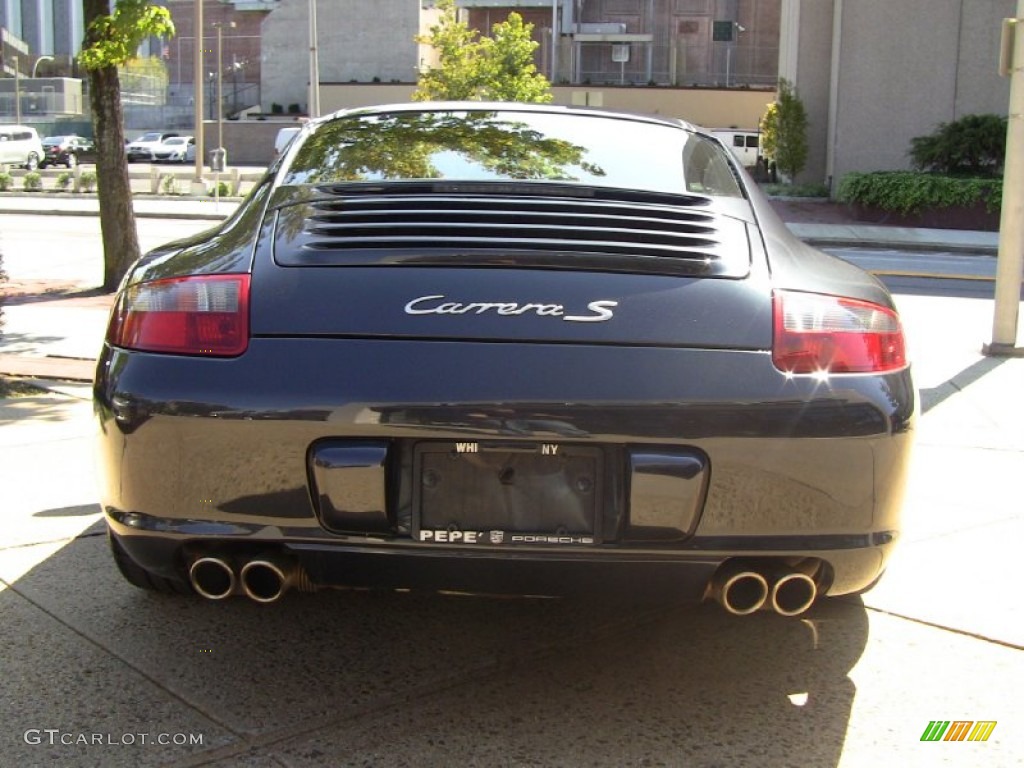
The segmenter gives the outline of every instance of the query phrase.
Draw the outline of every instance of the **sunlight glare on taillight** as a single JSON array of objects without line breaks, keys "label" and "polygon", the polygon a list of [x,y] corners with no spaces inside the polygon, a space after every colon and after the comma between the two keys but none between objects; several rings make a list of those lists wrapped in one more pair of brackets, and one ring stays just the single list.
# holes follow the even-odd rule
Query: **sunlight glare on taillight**
[{"label": "sunlight glare on taillight", "polygon": [[848,373],[875,373],[898,370],[906,366],[905,342],[898,315],[891,308],[865,301],[835,296],[776,290],[774,297],[774,324],[773,361],[776,367],[785,372],[795,374]]},{"label": "sunlight glare on taillight", "polygon": [[188,355],[219,356],[238,356],[246,350],[248,343],[248,311],[249,275],[234,274],[172,278],[134,284],[124,289],[115,306],[108,329],[107,340],[112,345],[136,350]]}]

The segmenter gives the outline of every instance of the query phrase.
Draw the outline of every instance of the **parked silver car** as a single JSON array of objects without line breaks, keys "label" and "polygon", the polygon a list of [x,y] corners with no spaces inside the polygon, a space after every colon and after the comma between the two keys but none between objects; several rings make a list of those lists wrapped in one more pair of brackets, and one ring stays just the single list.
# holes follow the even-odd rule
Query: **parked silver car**
[{"label": "parked silver car", "polygon": [[154,159],[154,151],[168,139],[179,135],[173,132],[148,132],[126,145],[127,162],[143,161],[151,163]]}]

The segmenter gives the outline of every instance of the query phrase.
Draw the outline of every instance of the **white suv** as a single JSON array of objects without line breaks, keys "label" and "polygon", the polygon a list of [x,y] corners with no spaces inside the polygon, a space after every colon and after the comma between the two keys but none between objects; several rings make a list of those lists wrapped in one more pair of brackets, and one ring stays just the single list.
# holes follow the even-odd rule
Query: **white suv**
[{"label": "white suv", "polygon": [[35,129],[24,125],[0,125],[0,165],[13,165],[25,167],[29,171],[36,170],[44,156],[42,144],[39,136]]}]

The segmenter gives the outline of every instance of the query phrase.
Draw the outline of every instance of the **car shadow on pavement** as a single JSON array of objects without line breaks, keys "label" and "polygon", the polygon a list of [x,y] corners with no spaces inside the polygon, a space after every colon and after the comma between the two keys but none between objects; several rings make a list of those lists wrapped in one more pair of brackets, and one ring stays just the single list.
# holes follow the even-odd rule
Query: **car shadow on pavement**
[{"label": "car shadow on pavement", "polygon": [[28,394],[0,399],[0,430],[9,425],[16,428],[25,423],[59,423],[74,424],[84,406],[80,403],[74,402],[69,405],[67,397],[48,393]]},{"label": "car shadow on pavement", "polygon": [[[70,506],[61,508],[43,510],[33,513],[33,517],[39,518],[56,517],[83,517],[93,515],[100,514],[102,510],[99,503]],[[84,535],[104,533],[102,527],[99,525],[91,527]]]},{"label": "car shadow on pavement", "polygon": [[[350,764],[536,764],[837,765],[857,690],[850,676],[868,641],[868,618],[861,600],[823,601],[802,619],[785,619],[769,613],[733,618],[714,605],[639,604],[621,597],[578,600],[526,600],[354,591],[293,592],[269,607],[236,597],[219,603],[147,593],[130,586],[116,573],[99,521],[65,546],[0,549],[0,575],[10,586],[0,593],[0,640],[7,651],[0,751],[15,765],[50,759],[134,766],[226,760],[253,753],[282,756],[289,765]],[[26,731],[50,728],[73,734],[103,733],[120,740],[116,746],[27,743]],[[199,733],[203,743],[128,748],[121,734]],[[36,514],[83,514],[90,504]]]},{"label": "car shadow on pavement", "polygon": [[999,367],[1006,362],[1007,358],[985,357],[978,360],[935,387],[924,388],[920,389],[921,407],[922,414],[926,413],[952,396],[962,391]]}]

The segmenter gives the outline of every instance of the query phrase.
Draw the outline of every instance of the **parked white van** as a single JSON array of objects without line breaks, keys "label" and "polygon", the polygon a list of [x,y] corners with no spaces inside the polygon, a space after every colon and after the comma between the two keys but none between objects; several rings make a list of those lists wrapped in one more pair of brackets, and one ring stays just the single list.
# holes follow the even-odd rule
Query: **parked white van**
[{"label": "parked white van", "polygon": [[36,170],[44,155],[41,139],[34,128],[22,125],[0,124],[0,165],[11,165],[24,167],[30,171]]},{"label": "parked white van", "polygon": [[744,130],[746,129],[729,128],[712,130],[713,135],[720,139],[731,151],[744,167],[750,168],[756,166],[758,159],[761,155],[760,148],[760,133],[757,129]]}]

